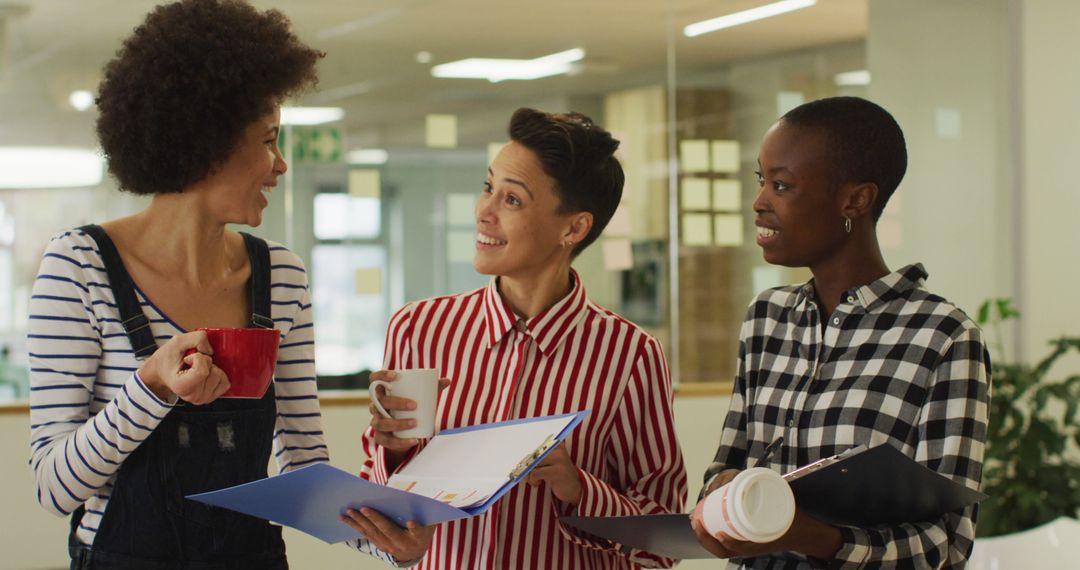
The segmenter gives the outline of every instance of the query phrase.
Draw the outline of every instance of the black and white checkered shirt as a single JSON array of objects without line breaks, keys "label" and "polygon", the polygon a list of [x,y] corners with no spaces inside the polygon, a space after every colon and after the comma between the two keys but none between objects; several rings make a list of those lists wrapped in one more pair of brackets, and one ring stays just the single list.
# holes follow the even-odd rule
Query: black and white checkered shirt
[{"label": "black and white checkered shirt", "polygon": [[[725,468],[744,469],[762,455],[766,446],[779,436],[785,439],[768,466],[782,473],[860,445],[888,443],[928,467],[971,488],[979,488],[987,423],[990,361],[980,330],[962,311],[920,286],[927,275],[921,265],[911,265],[869,284],[846,292],[826,324],[816,303],[812,283],[764,291],[751,305],[741,330],[738,375],[716,458],[705,474],[706,482]],[[972,550],[977,507],[970,507],[933,521],[869,528],[840,528],[844,544],[829,568],[963,568]],[[779,553],[730,563],[756,569],[803,569],[819,567],[796,553]]]}]

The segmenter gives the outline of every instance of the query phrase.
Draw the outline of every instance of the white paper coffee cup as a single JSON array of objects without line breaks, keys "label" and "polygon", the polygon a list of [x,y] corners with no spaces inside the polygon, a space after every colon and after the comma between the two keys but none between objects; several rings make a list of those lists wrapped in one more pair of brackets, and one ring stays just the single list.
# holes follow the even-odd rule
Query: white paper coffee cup
[{"label": "white paper coffee cup", "polygon": [[789,529],[795,515],[795,501],[790,487],[780,474],[766,468],[752,468],[741,472],[728,483],[712,492],[705,500],[702,517],[706,530],[713,535],[720,532],[738,540],[760,543],[770,542],[779,538]]},{"label": "white paper coffee cup", "polygon": [[[395,437],[406,439],[432,437],[435,433],[437,400],[438,394],[438,371],[434,369],[411,369],[409,370],[397,370],[395,379],[391,381],[375,381],[370,384],[369,391],[374,407],[386,418],[399,419],[416,419],[416,427],[394,432]],[[379,403],[377,387],[382,385],[387,395],[410,399],[416,403],[415,410],[396,410],[390,413]]]}]

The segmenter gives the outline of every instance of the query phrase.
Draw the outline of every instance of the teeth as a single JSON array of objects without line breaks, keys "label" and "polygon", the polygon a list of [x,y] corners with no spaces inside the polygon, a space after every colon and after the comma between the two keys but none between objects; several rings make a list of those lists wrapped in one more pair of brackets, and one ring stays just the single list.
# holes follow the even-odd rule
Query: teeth
[{"label": "teeth", "polygon": [[487,245],[494,245],[498,246],[505,245],[508,241],[499,240],[481,233],[477,233],[477,242]]},{"label": "teeth", "polygon": [[757,226],[757,234],[758,236],[767,238],[776,236],[781,232],[768,228]]},{"label": "teeth", "polygon": [[269,186],[264,186],[261,190],[268,193],[272,193],[273,191],[273,187]]}]

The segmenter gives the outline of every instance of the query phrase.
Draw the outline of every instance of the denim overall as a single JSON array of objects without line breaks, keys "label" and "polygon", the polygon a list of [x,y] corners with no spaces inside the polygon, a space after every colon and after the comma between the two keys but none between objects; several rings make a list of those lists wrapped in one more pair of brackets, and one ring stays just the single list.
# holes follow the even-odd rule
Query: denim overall
[{"label": "denim overall", "polygon": [[[79,545],[75,533],[83,514],[82,506],[72,515],[70,540],[71,570],[217,570],[251,568],[278,570],[288,568],[280,528],[260,519],[185,499],[185,495],[209,491],[265,478],[277,415],[273,382],[262,399],[219,399],[202,407],[179,402],[143,443],[125,459],[117,474],[114,487],[92,545]],[[101,252],[125,330],[138,359],[143,360],[158,348],[134,292],[134,285],[108,235],[97,225],[79,228],[94,238]],[[269,251],[265,241],[242,233],[251,265],[250,298],[253,313],[249,327],[272,328],[269,274]]]}]

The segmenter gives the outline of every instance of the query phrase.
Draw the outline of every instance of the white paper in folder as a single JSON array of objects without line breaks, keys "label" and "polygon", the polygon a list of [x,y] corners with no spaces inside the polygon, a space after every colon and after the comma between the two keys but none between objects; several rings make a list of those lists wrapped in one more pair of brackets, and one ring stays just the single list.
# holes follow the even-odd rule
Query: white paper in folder
[{"label": "white paper in folder", "polygon": [[571,415],[548,419],[498,425],[492,428],[471,429],[441,433],[430,441],[423,451],[388,480],[388,486],[426,496],[462,508],[483,503],[520,474],[519,469],[530,466],[536,458],[557,443],[557,438],[576,417]]}]

